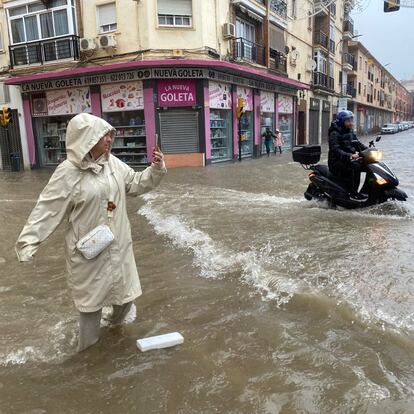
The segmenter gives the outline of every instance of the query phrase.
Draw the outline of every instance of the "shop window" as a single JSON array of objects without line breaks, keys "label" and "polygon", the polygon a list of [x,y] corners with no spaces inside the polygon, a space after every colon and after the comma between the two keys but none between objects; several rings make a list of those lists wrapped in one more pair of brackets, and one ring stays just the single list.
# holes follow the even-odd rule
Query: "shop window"
[{"label": "shop window", "polygon": [[116,3],[109,3],[97,6],[97,10],[98,28],[99,33],[105,33],[117,30],[116,13]]},{"label": "shop window", "polygon": [[187,27],[192,27],[192,0],[178,0],[173,2],[168,0],[158,0],[157,4],[158,8],[158,22],[159,26]]}]

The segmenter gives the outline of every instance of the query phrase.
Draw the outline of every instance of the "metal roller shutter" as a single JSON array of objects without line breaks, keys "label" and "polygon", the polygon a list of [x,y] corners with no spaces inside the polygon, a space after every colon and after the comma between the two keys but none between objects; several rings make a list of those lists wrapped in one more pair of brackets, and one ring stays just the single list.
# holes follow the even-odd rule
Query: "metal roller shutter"
[{"label": "metal roller shutter", "polygon": [[198,114],[196,111],[184,110],[170,110],[160,113],[161,150],[166,154],[189,153],[195,153],[199,152],[199,139]]}]

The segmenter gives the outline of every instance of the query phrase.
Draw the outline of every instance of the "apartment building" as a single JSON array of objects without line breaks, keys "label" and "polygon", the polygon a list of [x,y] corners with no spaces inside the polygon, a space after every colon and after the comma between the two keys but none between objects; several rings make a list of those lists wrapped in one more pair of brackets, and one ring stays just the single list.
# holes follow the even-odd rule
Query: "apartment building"
[{"label": "apartment building", "polygon": [[[244,98],[246,114],[242,120],[242,157],[257,157],[263,153],[262,133],[266,127],[281,129],[287,149],[297,143],[326,143],[330,121],[344,102],[353,108],[352,98],[362,99],[358,91],[356,56],[352,53],[353,23],[349,13],[353,6],[352,0],[303,0],[144,0],[0,0],[1,41],[0,60],[0,97],[13,108],[15,121],[9,131],[10,145],[4,146],[5,139],[1,139],[0,150],[3,168],[10,164],[9,153],[18,151],[26,167],[56,166],[65,156],[65,126],[75,114],[86,111],[106,119],[118,129],[112,152],[132,166],[143,166],[150,162],[157,134],[170,166],[193,166],[231,160],[238,156],[239,148],[236,109],[238,98]],[[402,117],[406,106],[404,93],[387,104],[384,91],[383,110],[400,108],[398,117]],[[361,125],[371,125],[369,109],[366,116],[362,110],[358,121]],[[368,96],[368,92],[360,104],[369,107]]]},{"label": "apartment building", "polygon": [[103,117],[115,126],[118,133],[112,150],[123,160],[134,166],[145,165],[151,161],[152,149],[157,133],[170,166],[204,165],[233,159],[238,153],[236,106],[239,97],[246,99],[246,112],[242,124],[242,157],[260,156],[262,149],[261,133],[266,126],[282,129],[288,147],[295,144],[297,93],[310,87],[307,83],[287,77],[287,54],[284,29],[287,24],[287,5],[282,1],[152,0],[75,0],[46,0],[42,1],[4,0],[1,8],[5,46],[4,58],[10,67],[5,85],[18,87],[21,93],[22,107],[21,113],[26,133],[27,156],[22,152],[22,156],[33,167],[54,166],[65,157],[64,137],[67,123],[77,113],[84,111]]},{"label": "apartment building", "polygon": [[348,96],[348,109],[352,110],[356,115],[356,123],[358,133],[363,134],[374,133],[378,132],[384,123],[397,122],[403,121],[409,119],[411,110],[410,99],[409,93],[405,88],[365,47],[361,42],[355,41],[349,42],[349,53],[353,61],[352,69],[348,75],[348,86],[350,93]]}]

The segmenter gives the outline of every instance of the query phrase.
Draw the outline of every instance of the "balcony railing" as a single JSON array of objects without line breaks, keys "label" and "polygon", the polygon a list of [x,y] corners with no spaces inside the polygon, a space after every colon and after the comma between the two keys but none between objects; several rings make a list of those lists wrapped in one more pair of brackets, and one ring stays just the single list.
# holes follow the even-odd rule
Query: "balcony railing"
[{"label": "balcony railing", "polygon": [[330,39],[329,40],[329,51],[333,54],[335,54],[336,47],[335,42],[334,40]]},{"label": "balcony railing", "polygon": [[243,60],[259,64],[260,65],[266,66],[266,57],[265,48],[261,45],[254,43],[243,38],[235,38],[232,43],[232,50],[233,58],[237,60]]},{"label": "balcony railing", "polygon": [[24,43],[26,44],[15,45],[9,46],[11,68],[18,66],[37,64],[42,64],[70,59],[76,60],[80,59],[79,37],[72,35],[53,39]]},{"label": "balcony railing", "polygon": [[344,53],[343,58],[343,64],[348,64],[352,66],[354,68],[356,63],[355,58],[352,54],[346,53]]},{"label": "balcony railing", "polygon": [[328,49],[328,37],[324,32],[320,31],[316,31],[314,34],[314,42],[315,44],[323,46],[326,49]]},{"label": "balcony railing", "polygon": [[275,70],[279,72],[286,73],[287,71],[287,60],[286,55],[274,49],[270,48],[269,52],[270,56],[270,60],[269,65],[270,69]]},{"label": "balcony railing", "polygon": [[342,94],[344,95],[353,96],[351,97],[356,97],[356,89],[353,84],[348,83],[342,85]]},{"label": "balcony railing", "polygon": [[274,12],[278,15],[284,18],[287,18],[287,2],[286,2],[282,0],[270,0],[270,10]]},{"label": "balcony railing", "polygon": [[313,77],[313,85],[320,88],[325,89],[334,90],[334,79],[333,77],[329,77],[325,74],[320,72],[314,72]]},{"label": "balcony railing", "polygon": [[344,21],[344,26],[343,31],[346,32],[350,33],[353,37],[354,33],[354,23],[351,17],[346,17]]},{"label": "balcony railing", "polygon": [[329,8],[331,15],[335,17],[336,15],[336,5],[334,2],[330,4]]}]

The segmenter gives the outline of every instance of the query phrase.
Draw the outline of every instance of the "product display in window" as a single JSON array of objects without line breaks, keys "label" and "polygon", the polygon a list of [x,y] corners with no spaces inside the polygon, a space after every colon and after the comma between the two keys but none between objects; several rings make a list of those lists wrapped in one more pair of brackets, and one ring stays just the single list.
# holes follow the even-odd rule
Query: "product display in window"
[{"label": "product display in window", "polygon": [[244,115],[241,118],[241,132],[242,136],[241,139],[242,143],[241,148],[242,152],[242,156],[251,156],[253,152],[253,123],[252,121],[253,117],[253,113],[250,111],[246,111]]},{"label": "product display in window", "polygon": [[124,162],[130,165],[146,165],[148,161],[147,156],[146,133],[145,129],[144,112],[142,109],[137,111],[111,112],[103,113],[103,118],[109,122],[117,131],[112,147],[112,154],[116,156]]},{"label": "product display in window", "polygon": [[66,152],[65,141],[67,125],[72,116],[39,117],[35,119],[35,129],[40,161],[41,166],[54,166],[60,163],[66,159]]},{"label": "product display in window", "polygon": [[283,148],[290,149],[292,145],[293,119],[293,115],[291,114],[280,114],[279,117],[279,129],[283,136],[284,143]]},{"label": "product display in window", "polygon": [[231,110],[217,110],[211,110],[210,115],[211,156],[213,162],[223,160],[227,160],[232,159],[232,155],[233,151],[232,142],[231,117]]}]

